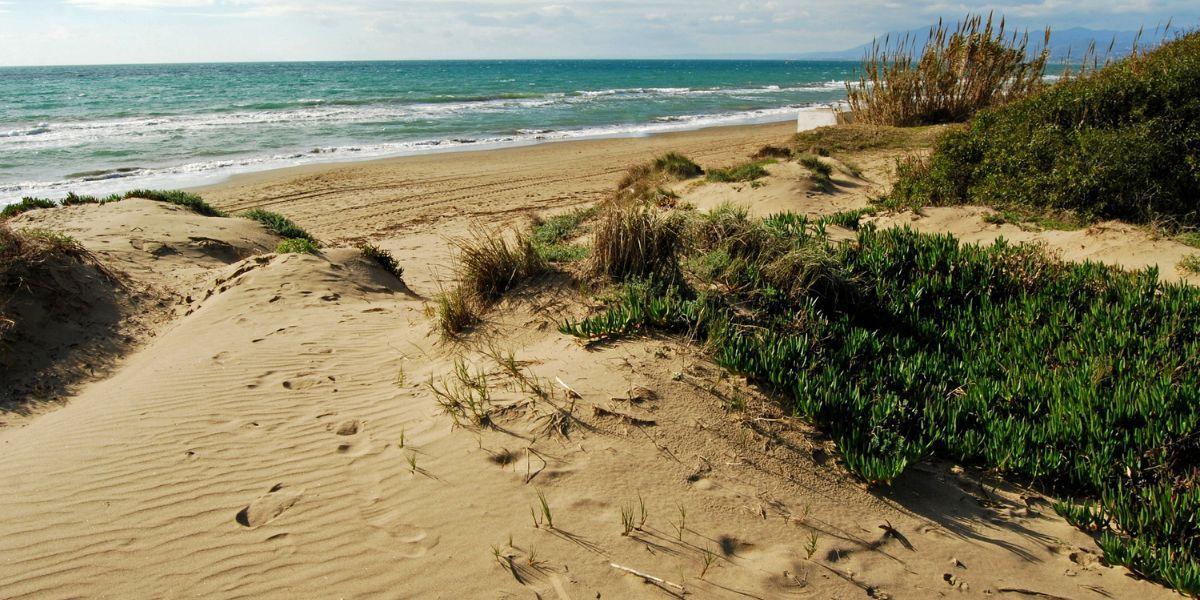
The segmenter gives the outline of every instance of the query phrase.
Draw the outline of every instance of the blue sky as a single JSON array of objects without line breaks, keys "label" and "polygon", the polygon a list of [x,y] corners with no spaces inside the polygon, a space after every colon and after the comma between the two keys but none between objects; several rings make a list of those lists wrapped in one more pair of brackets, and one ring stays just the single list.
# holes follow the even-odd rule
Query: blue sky
[{"label": "blue sky", "polygon": [[812,0],[416,0],[0,0],[0,65],[169,62],[458,58],[581,58],[767,54],[845,49],[870,40],[877,33],[923,26],[943,15],[953,20],[968,11],[996,10],[1022,26],[1088,27],[1102,29],[1134,29],[1143,24],[1151,28],[1173,17],[1177,25],[1200,22],[1200,0],[1012,0],[1007,3],[889,0],[816,1]]}]

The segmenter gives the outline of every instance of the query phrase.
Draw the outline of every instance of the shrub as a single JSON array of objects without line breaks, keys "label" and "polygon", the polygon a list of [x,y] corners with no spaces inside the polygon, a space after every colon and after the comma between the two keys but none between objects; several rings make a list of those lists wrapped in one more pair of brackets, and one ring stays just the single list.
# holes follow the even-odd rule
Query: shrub
[{"label": "shrub", "polygon": [[91,254],[72,238],[59,233],[43,230],[15,230],[0,221],[0,339],[16,324],[11,316],[5,312],[11,298],[19,291],[33,286],[53,288],[62,286],[53,273],[54,263],[64,260],[78,262],[86,260],[94,264],[101,274],[108,275],[108,271],[96,264]]},{"label": "shrub", "polygon": [[891,197],[897,203],[945,205],[970,203],[1029,210],[1073,211],[1088,219],[1124,219],[1136,222],[1160,221],[1182,225],[1200,224],[1196,201],[1200,194],[1200,167],[1196,158],[1200,148],[1200,103],[1194,90],[1200,87],[1200,32],[1166,43],[1153,52],[1135,55],[1081,78],[1070,79],[1033,96],[977,115],[966,128],[949,131],[939,141],[931,158],[917,168],[902,169]]},{"label": "shrub", "polygon": [[[1156,270],[1128,272],[1094,263],[1067,264],[1048,257],[1039,247],[998,242],[988,247],[961,244],[949,235],[923,235],[907,229],[860,228],[855,244],[834,244],[802,216],[783,214],[755,223],[735,209],[704,218],[694,231],[685,277],[672,286],[646,286],[613,299],[601,314],[561,326],[563,332],[586,338],[614,337],[651,329],[696,334],[721,365],[777,391],[792,411],[821,425],[837,442],[847,467],[870,483],[888,483],[912,463],[933,454],[995,470],[1083,500],[1056,507],[1070,522],[1100,533],[1107,559],[1188,593],[1200,592],[1200,486],[1196,455],[1200,433],[1200,368],[1200,288],[1160,282]],[[803,269],[810,285],[787,288],[784,284],[801,278],[788,269]]]},{"label": "shrub", "polygon": [[9,219],[30,210],[56,207],[58,204],[51,200],[36,198],[26,197],[19,202],[7,205],[0,212],[0,219]]},{"label": "shrub", "polygon": [[403,281],[403,277],[404,269],[399,264],[391,252],[380,248],[377,246],[368,242],[364,242],[358,245],[361,255],[365,258],[374,262],[397,279]]},{"label": "shrub", "polygon": [[503,231],[474,227],[471,238],[457,240],[455,244],[458,250],[458,280],[465,291],[486,303],[494,302],[509,290],[526,281],[543,273],[547,268],[545,262],[538,253],[531,236],[524,233],[517,233],[511,242]]},{"label": "shrub", "polygon": [[679,230],[682,226],[681,219],[663,216],[655,207],[638,204],[610,205],[602,215],[594,236],[591,254],[591,267],[593,272],[618,280],[656,276],[671,278],[677,269],[677,254],[679,243]]},{"label": "shrub", "polygon": [[707,174],[707,180],[715,182],[746,182],[755,180],[768,175],[768,172],[762,166],[774,161],[764,160],[757,160],[740,164],[732,167],[721,169],[712,169]]},{"label": "shrub", "polygon": [[300,253],[305,254],[319,254],[319,247],[309,239],[301,238],[292,238],[283,240],[276,246],[276,254]]},{"label": "shrub", "polygon": [[133,190],[124,194],[124,198],[140,198],[173,204],[184,207],[198,214],[205,216],[224,217],[225,213],[211,206],[196,194],[177,190]]},{"label": "shrub", "polygon": [[286,239],[304,239],[318,244],[316,239],[305,230],[286,217],[278,213],[255,208],[241,214],[242,217],[259,222],[275,234]]},{"label": "shrub", "polygon": [[873,42],[871,50],[864,58],[859,81],[846,83],[849,109],[855,123],[901,126],[920,125],[963,121],[979,110],[1026,96],[1043,88],[1043,76],[1048,55],[1049,30],[1046,31],[1042,52],[1032,60],[1028,59],[1028,36],[1007,36],[1003,19],[994,27],[991,15],[985,20],[979,15],[967,17],[952,30],[940,22],[932,28],[920,54],[916,55],[915,40],[906,36],[893,46],[890,39]]}]

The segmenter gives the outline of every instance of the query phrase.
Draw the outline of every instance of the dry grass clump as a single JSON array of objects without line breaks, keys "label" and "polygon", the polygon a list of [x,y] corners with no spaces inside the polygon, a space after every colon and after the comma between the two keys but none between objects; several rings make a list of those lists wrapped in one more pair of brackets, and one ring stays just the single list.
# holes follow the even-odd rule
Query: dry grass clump
[{"label": "dry grass clump", "polygon": [[1043,77],[1048,56],[1049,29],[1046,30],[1042,53],[1030,60],[1028,56],[1028,34],[1008,34],[1003,17],[996,25],[990,13],[986,19],[979,15],[969,15],[952,29],[940,22],[932,28],[922,50],[916,54],[916,41],[907,36],[893,44],[891,39],[876,40],[862,63],[863,70],[858,81],[846,83],[850,112],[855,123],[902,126],[921,125],[964,121],[979,110],[1028,96],[1044,87]]},{"label": "dry grass clump", "polygon": [[701,176],[705,173],[696,163],[681,154],[670,152],[650,162],[633,166],[626,173],[618,184],[615,199],[619,202],[647,202],[666,207],[673,206],[679,196],[664,186],[672,182]]},{"label": "dry grass clump", "polygon": [[487,303],[495,302],[506,292],[519,284],[543,273],[548,269],[546,263],[541,257],[531,236],[524,232],[518,232],[511,241],[501,230],[489,230],[481,226],[471,228],[472,237],[455,241],[459,253],[457,275],[461,284],[468,293]]},{"label": "dry grass clump", "polygon": [[448,291],[444,290],[437,299],[436,309],[438,326],[444,336],[450,337],[468,330],[479,322],[481,313],[510,290],[546,272],[549,268],[531,234],[527,232],[518,232],[511,237],[502,230],[491,230],[477,225],[470,229],[472,236],[453,241],[458,250],[456,273],[459,285]]},{"label": "dry grass clump", "polygon": [[672,278],[677,268],[677,258],[680,242],[680,234],[683,224],[681,218],[665,215],[653,205],[635,203],[610,205],[601,216],[594,235],[591,257],[592,272],[617,280],[654,277]]}]

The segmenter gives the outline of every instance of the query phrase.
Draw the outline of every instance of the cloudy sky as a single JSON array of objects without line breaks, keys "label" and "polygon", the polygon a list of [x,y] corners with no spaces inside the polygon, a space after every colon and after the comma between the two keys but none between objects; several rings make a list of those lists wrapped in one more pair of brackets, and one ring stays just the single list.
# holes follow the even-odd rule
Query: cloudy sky
[{"label": "cloudy sky", "polygon": [[924,26],[942,16],[954,19],[968,11],[996,10],[1023,26],[1083,27],[1129,30],[1144,24],[1151,28],[1173,17],[1177,24],[1200,23],[1200,0],[1011,0],[1006,3],[986,3],[973,0],[928,2],[905,0],[177,0],[0,0],[0,65],[171,62],[449,58],[579,58],[773,54],[845,49],[870,40],[876,33]]}]

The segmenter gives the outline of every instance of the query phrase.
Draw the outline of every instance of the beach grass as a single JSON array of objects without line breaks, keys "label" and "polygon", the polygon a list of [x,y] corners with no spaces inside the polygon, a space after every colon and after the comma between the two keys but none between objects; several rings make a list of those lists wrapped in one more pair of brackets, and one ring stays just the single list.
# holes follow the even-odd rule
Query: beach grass
[{"label": "beach grass", "polygon": [[998,242],[988,247],[961,244],[951,236],[860,226],[854,243],[831,243],[820,223],[789,213],[755,221],[742,210],[725,206],[693,222],[680,254],[681,277],[637,280],[622,287],[599,314],[562,324],[562,332],[593,341],[656,331],[693,335],[725,367],[773,391],[788,410],[823,427],[839,445],[845,467],[873,485],[887,485],[917,461],[938,455],[1000,472],[1066,498],[1057,508],[1070,521],[1098,535],[1108,560],[1188,593],[1200,592],[1200,488],[1192,455],[1200,429],[1200,369],[1200,289],[1160,282],[1155,270],[1130,272],[1093,263],[1069,264],[1048,256],[1039,247]]},{"label": "beach grass", "polygon": [[280,237],[287,239],[304,239],[319,244],[315,237],[283,215],[275,212],[256,208],[242,213],[240,216],[258,222]]},{"label": "beach grass", "polygon": [[404,268],[399,263],[391,252],[383,249],[376,245],[368,242],[363,242],[357,246],[362,256],[376,264],[392,275],[398,280],[403,281]]},{"label": "beach grass", "polygon": [[538,252],[532,235],[521,230],[510,236],[503,230],[474,226],[471,235],[454,241],[457,251],[457,277],[464,290],[485,304],[497,301],[509,290],[545,272],[547,268],[546,262]]},{"label": "beach grass", "polygon": [[595,274],[616,280],[651,277],[668,278],[673,277],[680,243],[680,220],[666,215],[653,204],[629,203],[609,205],[600,216],[591,249],[591,269]]},{"label": "beach grass", "polygon": [[569,243],[570,240],[578,236],[584,223],[594,218],[598,211],[597,206],[583,208],[579,208],[544,219],[535,219],[532,225],[532,239],[538,255],[544,260],[551,263],[577,262],[584,259],[590,254],[587,246]]},{"label": "beach grass", "polygon": [[1047,29],[1040,54],[1030,55],[1028,34],[1009,35],[1003,17],[996,23],[990,14],[985,18],[980,15],[969,15],[952,28],[940,22],[930,30],[921,50],[917,51],[918,38],[907,35],[900,39],[875,40],[862,62],[858,80],[847,83],[846,88],[850,115],[854,123],[899,126],[923,125],[964,121],[980,110],[1028,96],[1046,86],[1043,77],[1049,53],[1049,30]]},{"label": "beach grass", "polygon": [[708,181],[729,183],[736,182],[749,182],[769,175],[764,166],[773,163],[775,159],[758,159],[739,164],[728,168],[710,169],[705,176]]},{"label": "beach grass", "polygon": [[141,189],[127,192],[123,195],[125,199],[132,198],[142,198],[172,204],[183,207],[203,216],[220,217],[228,216],[225,213],[211,206],[200,196],[196,194],[179,190],[161,190]]}]

